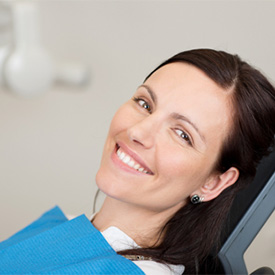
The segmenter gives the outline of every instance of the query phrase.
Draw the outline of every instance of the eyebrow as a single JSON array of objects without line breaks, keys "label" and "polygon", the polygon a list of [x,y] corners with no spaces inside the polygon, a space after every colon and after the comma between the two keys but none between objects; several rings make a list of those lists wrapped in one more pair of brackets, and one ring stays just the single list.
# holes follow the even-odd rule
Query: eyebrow
[{"label": "eyebrow", "polygon": [[[196,131],[199,135],[201,139],[205,142],[205,137],[200,131],[196,124],[194,123],[187,117],[178,113],[172,113],[172,118],[176,119],[177,120],[182,120],[186,122],[192,126]],[[150,96],[152,100],[156,105],[157,103],[157,97],[153,90],[147,85],[143,84],[138,87],[142,87],[146,89]]]},{"label": "eyebrow", "polygon": [[157,97],[153,90],[147,85],[143,84],[138,87],[142,87],[145,88],[151,97],[152,101],[156,104],[157,104]]},{"label": "eyebrow", "polygon": [[196,125],[195,123],[194,123],[187,117],[177,113],[173,113],[172,116],[173,118],[178,120],[182,120],[186,122],[192,126],[196,131],[204,142],[205,142],[205,136],[201,133],[199,129]]}]

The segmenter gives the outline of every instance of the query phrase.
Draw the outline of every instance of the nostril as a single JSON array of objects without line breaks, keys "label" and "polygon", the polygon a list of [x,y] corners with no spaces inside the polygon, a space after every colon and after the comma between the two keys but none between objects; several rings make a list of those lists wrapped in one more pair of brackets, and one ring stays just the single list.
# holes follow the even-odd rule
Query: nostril
[{"label": "nostril", "polygon": [[153,125],[151,120],[149,123],[149,121],[145,119],[127,129],[127,134],[130,140],[136,144],[138,144],[148,148],[152,147],[154,143],[154,136],[152,131]]},{"label": "nostril", "polygon": [[143,145],[141,142],[136,139],[133,139],[132,141],[141,145]]},{"label": "nostril", "polygon": [[142,145],[143,145],[143,142],[140,140],[142,140],[142,136],[140,135],[138,135],[132,131],[131,132],[130,130],[128,135],[131,141],[137,144]]}]

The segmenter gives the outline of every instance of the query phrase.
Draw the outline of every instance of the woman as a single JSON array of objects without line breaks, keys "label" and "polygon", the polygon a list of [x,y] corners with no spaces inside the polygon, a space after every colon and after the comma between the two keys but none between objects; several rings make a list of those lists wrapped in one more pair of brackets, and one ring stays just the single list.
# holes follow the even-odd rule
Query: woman
[{"label": "woman", "polygon": [[[117,253],[132,261],[146,274],[162,274],[203,273],[201,267],[209,254],[218,248],[220,234],[233,199],[238,191],[246,186],[254,176],[260,159],[269,152],[274,143],[275,125],[275,90],[262,74],[235,56],[224,52],[204,49],[181,52],[164,62],[152,72],[138,88],[133,97],[120,108],[113,118],[104,149],[101,164],[95,180],[99,188],[107,195],[100,211],[92,217],[92,224],[102,233],[96,240],[103,236]],[[44,252],[49,239],[56,241],[50,232],[42,241],[43,247],[38,253]],[[77,249],[85,245],[85,258],[91,250],[86,241],[81,241],[81,245],[77,244]],[[70,241],[65,253],[74,252]],[[30,230],[38,230],[37,222]],[[77,251],[71,260],[80,255]],[[60,234],[63,243],[64,231]],[[45,255],[51,261],[48,251]],[[21,234],[15,238],[22,239]],[[19,250],[21,255],[22,242]]]},{"label": "woman", "polygon": [[[236,56],[208,49],[200,49],[180,53],[164,62],[151,73],[137,90],[133,97],[120,108],[113,119],[104,149],[101,165],[96,178],[97,185],[107,196],[101,209],[93,220],[94,226],[103,232],[111,226],[117,227],[134,241],[139,246],[117,252],[123,255],[141,255],[153,260],[152,264],[156,270],[156,262],[180,266],[173,272],[180,275],[184,266],[187,273],[200,272],[198,268],[214,248],[218,246],[221,230],[233,199],[238,190],[246,186],[255,175],[257,165],[262,157],[267,154],[274,141],[275,125],[275,90],[263,75]],[[135,262],[146,272],[139,262]]]}]

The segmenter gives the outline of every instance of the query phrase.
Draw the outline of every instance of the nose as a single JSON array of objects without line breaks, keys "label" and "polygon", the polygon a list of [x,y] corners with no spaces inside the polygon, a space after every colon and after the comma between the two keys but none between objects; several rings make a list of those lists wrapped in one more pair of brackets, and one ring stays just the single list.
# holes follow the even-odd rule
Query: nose
[{"label": "nose", "polygon": [[156,119],[154,119],[153,115],[151,115],[141,120],[135,123],[135,124],[128,128],[127,133],[130,140],[135,143],[147,149],[148,149],[154,146],[157,136],[158,129],[157,131],[157,129],[159,124]]}]

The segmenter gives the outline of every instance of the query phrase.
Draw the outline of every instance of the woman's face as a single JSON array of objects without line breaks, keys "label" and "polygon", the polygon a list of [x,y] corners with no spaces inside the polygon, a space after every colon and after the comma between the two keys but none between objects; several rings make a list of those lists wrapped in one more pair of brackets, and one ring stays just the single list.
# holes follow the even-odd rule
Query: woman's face
[{"label": "woman's face", "polygon": [[109,132],[104,149],[100,168],[96,178],[99,187],[106,195],[121,201],[156,212],[172,209],[176,210],[183,206],[192,194],[196,193],[201,194],[201,187],[207,187],[213,178],[215,165],[224,140],[230,131],[231,117],[231,108],[229,102],[229,92],[221,88],[196,67],[183,63],[173,63],[165,66],[156,71],[145,83],[138,88],[133,97],[118,110],[111,123]]}]

